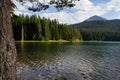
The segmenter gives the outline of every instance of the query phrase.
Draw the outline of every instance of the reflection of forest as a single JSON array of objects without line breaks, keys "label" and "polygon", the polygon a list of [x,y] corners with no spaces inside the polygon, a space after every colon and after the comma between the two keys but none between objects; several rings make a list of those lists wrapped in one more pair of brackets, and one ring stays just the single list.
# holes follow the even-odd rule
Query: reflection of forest
[{"label": "reflection of forest", "polygon": [[[28,65],[32,65],[31,66],[36,64],[36,65],[40,64],[38,65],[43,65],[45,63],[49,64],[52,63],[56,62],[56,60],[58,60],[61,55],[61,53],[66,51],[65,46],[62,46],[66,44],[62,43],[56,43],[58,44],[54,43],[24,43],[26,44],[22,43],[21,42],[21,46],[18,46],[18,61],[20,64],[23,63]],[[19,42],[18,44],[20,44]],[[59,44],[61,45],[58,45]]]},{"label": "reflection of forest", "polygon": [[[83,61],[91,63],[92,62],[97,65],[98,65],[102,57],[103,57],[101,53],[103,53],[101,49],[100,51],[98,47],[98,49],[96,48],[94,49],[90,46],[89,45],[92,45],[90,44],[87,46],[89,47],[83,47],[82,45],[82,47],[77,44],[77,47],[76,44],[72,44],[72,45],[68,43],[24,43],[26,44],[22,43],[21,42],[21,46],[19,46],[18,59],[19,64],[20,62],[28,65],[32,65],[31,66],[36,64],[36,65],[40,64],[38,65],[44,65],[44,63],[51,64],[56,62],[60,59],[63,60],[65,58],[69,58],[75,60],[75,59],[79,61]],[[81,44],[84,45],[86,44]]]},{"label": "reflection of forest", "polygon": [[[18,51],[18,76],[23,78],[27,75],[28,76],[26,80],[28,80],[32,77],[34,77],[33,80],[36,78],[41,77],[43,77],[39,79],[45,80],[49,79],[56,80],[54,79],[61,80],[65,79],[70,80],[93,80],[111,80],[115,78],[116,80],[120,77],[118,77],[120,70],[120,69],[118,68],[120,63],[119,61],[120,57],[118,53],[119,53],[119,45],[107,43],[98,43],[94,42],[93,44],[91,43],[41,43],[35,42],[37,43],[16,43]],[[45,79],[42,79],[43,78]]]}]

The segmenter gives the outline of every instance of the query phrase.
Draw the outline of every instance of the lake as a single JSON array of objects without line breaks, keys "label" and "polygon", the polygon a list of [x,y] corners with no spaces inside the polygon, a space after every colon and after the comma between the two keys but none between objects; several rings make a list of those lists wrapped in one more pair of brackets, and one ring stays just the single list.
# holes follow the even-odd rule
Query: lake
[{"label": "lake", "polygon": [[23,42],[25,43],[16,42],[17,49],[18,53],[17,62],[17,80],[120,80],[120,42],[90,42],[72,43],[66,42],[62,43],[56,42],[57,43],[41,42]]}]

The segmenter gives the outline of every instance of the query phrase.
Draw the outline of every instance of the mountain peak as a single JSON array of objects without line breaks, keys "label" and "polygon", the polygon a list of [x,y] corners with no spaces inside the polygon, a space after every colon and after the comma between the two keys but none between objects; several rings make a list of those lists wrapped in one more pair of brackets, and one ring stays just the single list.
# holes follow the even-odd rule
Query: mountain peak
[{"label": "mountain peak", "polygon": [[101,20],[99,21],[103,21],[108,20],[104,18],[96,15],[93,16],[85,20],[84,22],[97,21]]}]

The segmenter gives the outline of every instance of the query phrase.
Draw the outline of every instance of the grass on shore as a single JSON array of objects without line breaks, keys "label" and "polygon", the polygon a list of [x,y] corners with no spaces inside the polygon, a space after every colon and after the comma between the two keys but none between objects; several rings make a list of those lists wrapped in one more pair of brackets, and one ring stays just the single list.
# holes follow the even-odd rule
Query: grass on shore
[{"label": "grass on shore", "polygon": [[45,41],[33,40],[19,40],[15,42],[83,42],[81,40],[77,39],[72,41],[66,40],[53,40]]}]

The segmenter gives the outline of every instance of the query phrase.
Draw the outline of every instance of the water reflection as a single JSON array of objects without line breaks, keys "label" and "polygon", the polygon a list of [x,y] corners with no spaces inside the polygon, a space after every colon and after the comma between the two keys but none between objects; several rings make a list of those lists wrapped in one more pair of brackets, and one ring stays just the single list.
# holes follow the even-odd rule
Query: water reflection
[{"label": "water reflection", "polygon": [[119,78],[120,72],[120,44],[112,43],[106,43],[90,42],[86,42],[84,43],[23,43],[16,43],[18,51],[17,73],[18,79],[19,80],[120,80],[120,76]]}]

